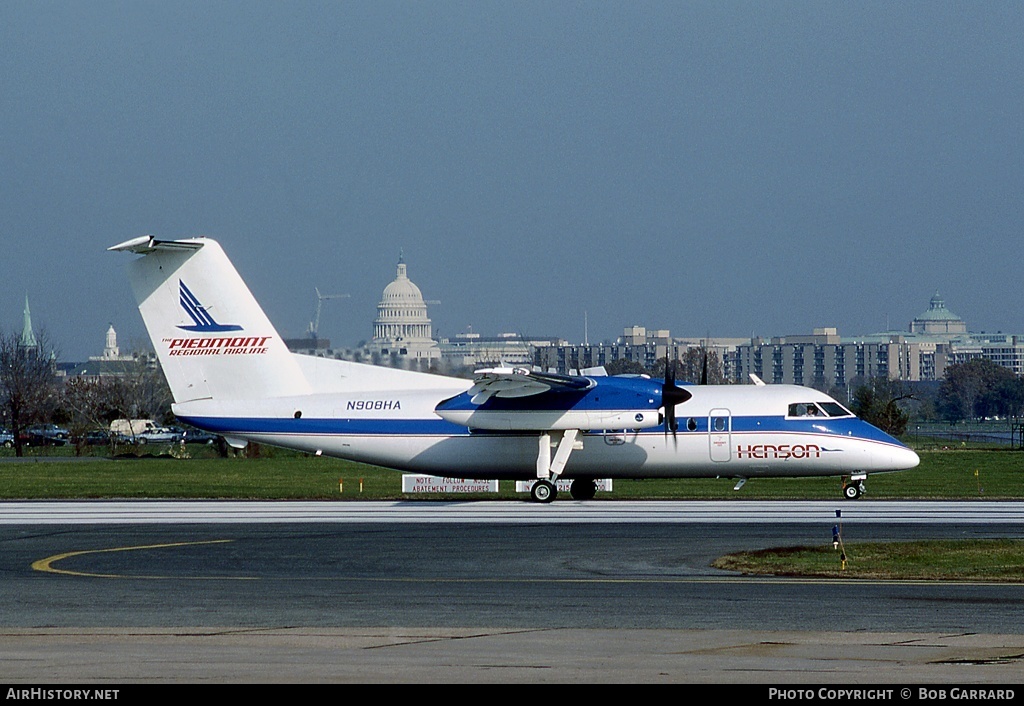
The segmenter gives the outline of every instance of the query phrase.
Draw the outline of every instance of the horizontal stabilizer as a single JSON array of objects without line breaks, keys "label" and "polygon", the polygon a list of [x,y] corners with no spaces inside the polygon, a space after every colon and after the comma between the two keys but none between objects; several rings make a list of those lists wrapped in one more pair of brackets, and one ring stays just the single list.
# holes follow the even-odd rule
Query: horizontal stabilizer
[{"label": "horizontal stabilizer", "polygon": [[200,239],[178,240],[157,240],[152,234],[132,239],[108,248],[109,251],[122,251],[145,254],[159,250],[196,250],[204,246],[204,242]]}]

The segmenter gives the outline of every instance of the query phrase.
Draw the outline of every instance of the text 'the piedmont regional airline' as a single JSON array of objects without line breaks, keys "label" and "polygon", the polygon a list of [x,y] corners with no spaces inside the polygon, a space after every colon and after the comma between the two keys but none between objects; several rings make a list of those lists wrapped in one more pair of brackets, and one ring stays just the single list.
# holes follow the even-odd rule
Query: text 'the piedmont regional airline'
[{"label": "text 'the piedmont regional airline'", "polygon": [[532,481],[532,499],[547,503],[555,498],[557,478],[569,479],[573,499],[593,498],[597,479],[726,477],[738,480],[737,489],[748,478],[831,476],[844,478],[843,493],[849,498],[860,497],[868,473],[915,468],[920,460],[910,448],[857,417],[829,396],[810,388],[788,385],[680,385],[643,376],[566,375],[503,367],[481,370],[470,380],[298,354],[289,350],[218,243],[206,237],[164,241],[146,235],[109,248],[140,255],[128,264],[129,277],[145,323],[173,395],[173,413],[184,422],[221,435],[239,447],[250,441],[434,476]]}]

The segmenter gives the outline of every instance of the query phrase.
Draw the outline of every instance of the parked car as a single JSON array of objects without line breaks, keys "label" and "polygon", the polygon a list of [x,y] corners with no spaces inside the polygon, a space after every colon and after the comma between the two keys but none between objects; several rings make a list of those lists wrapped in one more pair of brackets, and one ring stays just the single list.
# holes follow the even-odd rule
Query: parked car
[{"label": "parked car", "polygon": [[14,437],[12,433],[8,430],[0,427],[0,444],[5,448],[12,448],[14,444]]},{"label": "parked car", "polygon": [[110,445],[113,436],[108,432],[103,430],[93,430],[85,433],[81,438],[81,442],[87,445]]},{"label": "parked car", "polygon": [[55,424],[37,424],[24,428],[21,437],[24,444],[31,446],[39,446],[54,445],[61,446],[69,443],[70,437],[68,430]]},{"label": "parked car", "polygon": [[186,443],[212,444],[217,440],[218,435],[201,430],[195,429],[187,429],[185,432],[185,439]]},{"label": "parked car", "polygon": [[156,427],[154,426],[135,434],[130,440],[137,444],[143,445],[151,443],[172,443],[181,441],[184,437],[183,432],[174,430],[166,427]]}]

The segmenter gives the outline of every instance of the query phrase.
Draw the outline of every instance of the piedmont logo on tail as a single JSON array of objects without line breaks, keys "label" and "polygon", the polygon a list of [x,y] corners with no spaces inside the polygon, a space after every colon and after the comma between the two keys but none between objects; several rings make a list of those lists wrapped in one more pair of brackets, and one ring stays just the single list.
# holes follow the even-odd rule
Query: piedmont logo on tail
[{"label": "piedmont logo on tail", "polygon": [[243,330],[240,325],[230,324],[219,324],[188,288],[183,281],[179,280],[181,306],[185,312],[193,321],[195,325],[187,326],[177,326],[183,330],[208,333],[213,332],[226,332]]},{"label": "piedmont logo on tail", "polygon": [[270,336],[261,337],[227,337],[205,338],[181,338],[165,339],[169,356],[205,355],[267,354],[268,350],[266,344]]},{"label": "piedmont logo on tail", "polygon": [[[573,499],[594,498],[597,479],[714,477],[735,478],[737,490],[749,478],[832,476],[842,479],[842,495],[852,499],[863,494],[868,473],[897,471],[918,466],[918,456],[899,441],[862,420],[827,395],[811,388],[785,385],[694,385],[640,376],[608,376],[595,371],[570,376],[522,367],[481,369],[471,380],[301,355],[288,350],[217,241],[204,238],[164,240],[144,235],[109,249],[139,255],[128,264],[129,279],[174,397],[173,413],[190,424],[224,436],[234,445],[256,442],[447,478],[532,481],[531,497],[546,503],[556,498],[558,478],[568,479]],[[194,323],[180,326],[182,311]],[[257,335],[204,335],[238,332]]]},{"label": "piedmont logo on tail", "polygon": [[[231,336],[229,337],[196,337],[163,339],[167,346],[168,355],[173,357],[192,356],[263,354],[268,353],[266,345],[271,336]],[[178,325],[177,328],[191,332],[208,333],[217,333],[243,331],[242,326],[235,324],[219,324],[183,281],[179,280],[180,303],[183,310],[193,321],[195,325]]]}]

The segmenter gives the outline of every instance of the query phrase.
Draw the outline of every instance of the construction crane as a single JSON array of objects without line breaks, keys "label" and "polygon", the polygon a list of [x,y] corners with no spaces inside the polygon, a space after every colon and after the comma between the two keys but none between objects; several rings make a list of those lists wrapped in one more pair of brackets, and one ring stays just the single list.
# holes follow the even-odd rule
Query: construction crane
[{"label": "construction crane", "polygon": [[332,299],[349,298],[350,294],[323,294],[315,287],[317,302],[313,321],[310,322],[308,330],[309,337],[315,341],[318,337],[318,331],[321,312],[324,300]]}]

